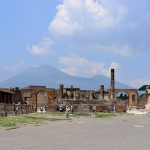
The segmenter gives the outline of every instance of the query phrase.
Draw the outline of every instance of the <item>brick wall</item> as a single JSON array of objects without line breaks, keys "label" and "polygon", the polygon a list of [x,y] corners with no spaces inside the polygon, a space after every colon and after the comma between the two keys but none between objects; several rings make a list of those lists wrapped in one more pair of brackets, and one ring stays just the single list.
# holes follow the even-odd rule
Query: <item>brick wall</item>
[{"label": "brick wall", "polygon": [[15,115],[15,112],[17,111],[15,111],[18,106],[18,109],[17,114],[21,114],[32,113],[34,112],[33,106],[31,105],[22,104],[18,105],[12,104],[0,104],[0,114],[3,115],[6,111],[7,113],[8,114]]}]

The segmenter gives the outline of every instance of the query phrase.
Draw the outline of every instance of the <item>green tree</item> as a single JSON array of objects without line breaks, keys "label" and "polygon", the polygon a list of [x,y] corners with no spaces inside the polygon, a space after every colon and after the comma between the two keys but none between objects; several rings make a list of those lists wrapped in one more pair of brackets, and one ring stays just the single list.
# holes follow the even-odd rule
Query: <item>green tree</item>
[{"label": "green tree", "polygon": [[124,94],[124,100],[128,99],[128,95],[126,94]]},{"label": "green tree", "polygon": [[124,98],[123,93],[121,93],[119,98],[123,100]]}]

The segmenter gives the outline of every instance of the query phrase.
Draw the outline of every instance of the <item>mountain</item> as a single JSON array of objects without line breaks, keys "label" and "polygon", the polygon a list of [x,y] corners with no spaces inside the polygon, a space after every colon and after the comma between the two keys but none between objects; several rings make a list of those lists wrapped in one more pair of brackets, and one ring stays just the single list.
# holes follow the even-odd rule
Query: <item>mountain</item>
[{"label": "mountain", "polygon": [[[22,88],[31,85],[38,85],[45,86],[58,89],[60,84],[64,84],[65,87],[69,87],[72,85],[81,89],[90,90],[98,90],[100,85],[105,85],[106,90],[110,85],[110,78],[107,77],[102,75],[97,75],[90,78],[86,78],[74,76],[69,75],[51,66],[41,66],[39,67],[33,67],[26,70],[19,74],[14,76],[7,80],[1,83],[0,82],[0,87],[18,87]],[[128,86],[122,83],[116,81],[115,84],[116,88],[130,88],[130,86]]]}]

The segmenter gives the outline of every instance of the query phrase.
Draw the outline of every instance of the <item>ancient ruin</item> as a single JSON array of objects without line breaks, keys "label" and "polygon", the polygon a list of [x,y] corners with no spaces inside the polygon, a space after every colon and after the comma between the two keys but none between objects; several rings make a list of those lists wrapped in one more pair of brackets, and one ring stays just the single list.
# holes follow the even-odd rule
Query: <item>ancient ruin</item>
[{"label": "ancient ruin", "polygon": [[[99,89],[97,90],[86,90],[80,89],[78,86],[77,88],[72,85],[70,87],[66,87],[62,84],[61,83],[59,89],[56,89],[48,88],[45,86],[29,86],[21,89],[17,88],[19,87],[15,88],[6,89],[2,88],[0,90],[0,104],[25,104],[31,106],[34,111],[37,111],[43,104],[43,106],[47,106],[49,112],[50,111],[55,111],[59,110],[59,106],[61,105],[65,108],[66,105],[71,105],[74,107],[74,111],[78,111],[79,109],[77,108],[89,108],[89,112],[91,108],[94,104],[96,107],[96,111],[101,111],[103,112],[110,111],[125,112],[128,106],[129,107],[144,108],[146,105],[146,109],[150,110],[150,86],[144,86],[139,89],[145,91],[145,92],[142,96],[138,94],[138,89],[119,89],[115,88],[115,70],[111,68],[110,83],[110,88],[106,90],[104,85],[100,85]],[[124,94],[121,93],[126,93]]]},{"label": "ancient ruin", "polygon": [[[97,91],[87,90],[80,90],[79,88],[75,88],[72,86],[69,88],[64,88],[64,85],[61,84],[60,86],[58,99],[56,99],[57,104],[71,105],[75,106],[74,107],[76,111],[80,105],[84,105],[87,106],[88,104],[89,108],[95,105],[97,109],[97,111],[109,111],[110,108],[111,110],[115,108],[115,111],[124,112],[128,106],[138,106],[138,90],[136,89],[115,89],[115,70],[113,69],[111,69],[111,73],[110,88],[105,90],[104,85],[100,85],[100,87]],[[123,100],[118,98],[117,96],[119,92],[124,92],[128,95],[126,99]]]}]

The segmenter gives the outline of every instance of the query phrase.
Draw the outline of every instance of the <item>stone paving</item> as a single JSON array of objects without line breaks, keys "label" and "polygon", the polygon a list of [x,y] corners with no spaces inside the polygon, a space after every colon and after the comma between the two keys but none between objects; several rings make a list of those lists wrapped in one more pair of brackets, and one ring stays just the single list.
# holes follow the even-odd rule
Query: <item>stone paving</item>
[{"label": "stone paving", "polygon": [[19,129],[7,130],[0,130],[0,150],[150,150],[150,115],[149,114],[145,115],[125,115],[116,117],[106,118],[97,118],[87,117],[73,118],[72,120],[68,120],[52,122],[38,126],[31,126],[31,125],[20,127]]}]

